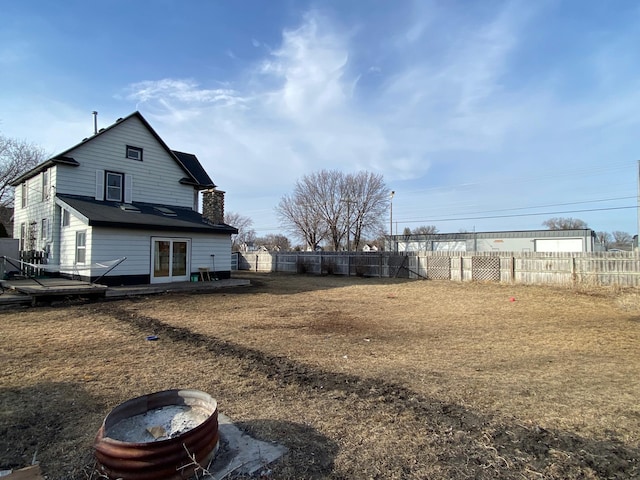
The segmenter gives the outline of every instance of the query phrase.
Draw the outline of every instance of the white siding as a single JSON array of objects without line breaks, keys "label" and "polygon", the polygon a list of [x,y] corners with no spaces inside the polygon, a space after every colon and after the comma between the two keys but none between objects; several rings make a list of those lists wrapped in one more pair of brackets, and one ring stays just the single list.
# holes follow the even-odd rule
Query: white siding
[{"label": "white siding", "polygon": [[[66,154],[81,164],[77,167],[59,166],[57,178],[57,192],[95,197],[96,193],[96,170],[107,170],[132,175],[132,201],[138,201],[189,207],[193,208],[193,187],[180,184],[179,180],[187,176],[175,161],[162,147],[137,117],[131,117],[99,136],[81,145]],[[126,158],[126,145],[143,148],[143,162]]]},{"label": "white siding", "polygon": [[[88,226],[84,219],[80,219],[71,212],[70,217],[70,225],[65,227],[60,227],[60,256],[59,261],[61,273],[71,274],[75,274],[79,273],[83,275],[88,275],[90,271],[81,268],[87,266],[93,261],[91,248],[92,236],[92,228]],[[79,231],[86,231],[86,250],[85,263],[77,266],[79,269],[75,267],[76,241],[76,233]]]},{"label": "white siding", "polygon": [[[229,235],[218,235],[191,233],[185,232],[179,233],[145,230],[121,230],[98,228],[92,228],[92,238],[91,251],[94,252],[92,262],[108,261],[123,257],[128,257],[126,261],[119,265],[110,275],[149,275],[151,266],[151,237],[166,237],[191,240],[191,272],[197,272],[198,267],[212,267],[212,261],[211,254],[215,254],[215,268],[219,271],[230,271],[231,265],[231,241]],[[92,275],[100,275],[105,271],[95,271]]]},{"label": "white siding", "polygon": [[[207,236],[199,234],[193,236],[192,247],[192,271],[196,271],[200,267],[207,267],[213,269],[213,263],[215,260],[215,271],[231,271],[231,240],[230,235],[213,235]],[[211,257],[212,254],[216,257]]]},{"label": "white siding", "polygon": [[[41,225],[43,219],[48,219],[49,225],[53,224],[55,210],[54,197],[51,192],[48,197],[43,198],[42,191],[42,172],[34,177],[26,181],[27,205],[24,209],[22,206],[22,184],[15,189],[14,213],[14,229],[13,234],[14,238],[20,238],[20,229],[23,222],[27,227],[27,231],[31,227],[35,233],[35,241],[33,245],[25,245],[25,248],[33,248],[37,250],[44,250],[52,241],[51,235],[46,238],[42,238],[41,233]],[[56,177],[50,172],[54,169],[49,169],[49,173],[50,177]]]}]

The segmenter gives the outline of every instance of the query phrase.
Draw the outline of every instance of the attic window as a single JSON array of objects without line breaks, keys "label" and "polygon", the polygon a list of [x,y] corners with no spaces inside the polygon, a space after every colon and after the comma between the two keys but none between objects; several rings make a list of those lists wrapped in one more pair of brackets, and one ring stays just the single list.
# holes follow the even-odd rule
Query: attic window
[{"label": "attic window", "polygon": [[141,161],[143,160],[143,149],[139,147],[130,146],[126,146],[126,158],[134,160]]},{"label": "attic window", "polygon": [[156,210],[167,216],[177,216],[176,212],[168,208],[164,207],[154,207],[155,209]]},{"label": "attic window", "polygon": [[140,212],[140,210],[136,207],[130,204],[121,204],[120,207],[123,210],[127,212],[141,213]]}]

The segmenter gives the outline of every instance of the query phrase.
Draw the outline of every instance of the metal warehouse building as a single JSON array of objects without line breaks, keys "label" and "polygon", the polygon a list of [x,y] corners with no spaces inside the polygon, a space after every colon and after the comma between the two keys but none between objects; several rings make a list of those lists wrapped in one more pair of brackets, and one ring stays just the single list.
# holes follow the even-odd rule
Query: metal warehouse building
[{"label": "metal warehouse building", "polygon": [[596,233],[591,229],[577,229],[573,230],[537,230],[493,232],[475,232],[436,234],[395,235],[388,237],[390,244],[386,245],[386,250],[397,252],[430,251],[449,252],[590,252],[602,250],[596,239]]}]

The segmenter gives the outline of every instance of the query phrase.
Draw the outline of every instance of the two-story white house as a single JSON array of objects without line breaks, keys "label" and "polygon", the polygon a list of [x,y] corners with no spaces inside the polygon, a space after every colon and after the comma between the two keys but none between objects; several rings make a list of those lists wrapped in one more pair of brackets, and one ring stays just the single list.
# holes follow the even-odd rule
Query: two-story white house
[{"label": "two-story white house", "polygon": [[[187,281],[202,268],[207,268],[219,278],[229,278],[231,267],[231,235],[237,233],[237,229],[223,223],[224,209],[224,192],[219,191],[194,154],[170,150],[141,114],[134,112],[20,176],[12,184],[15,188],[14,237],[19,239],[21,250],[45,251],[47,255],[47,264],[63,276],[92,281],[107,273],[99,282],[108,285],[119,285]],[[111,271],[105,269],[113,260],[127,258]],[[198,210],[200,192],[203,192],[203,215]]]}]

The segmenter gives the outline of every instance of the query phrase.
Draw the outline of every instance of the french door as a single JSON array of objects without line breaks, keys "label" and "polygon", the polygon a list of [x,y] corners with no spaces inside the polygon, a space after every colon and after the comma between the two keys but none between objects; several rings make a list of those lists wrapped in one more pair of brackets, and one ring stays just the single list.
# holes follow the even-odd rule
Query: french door
[{"label": "french door", "polygon": [[190,239],[157,237],[152,237],[151,283],[164,283],[184,281],[189,281],[190,273]]}]

